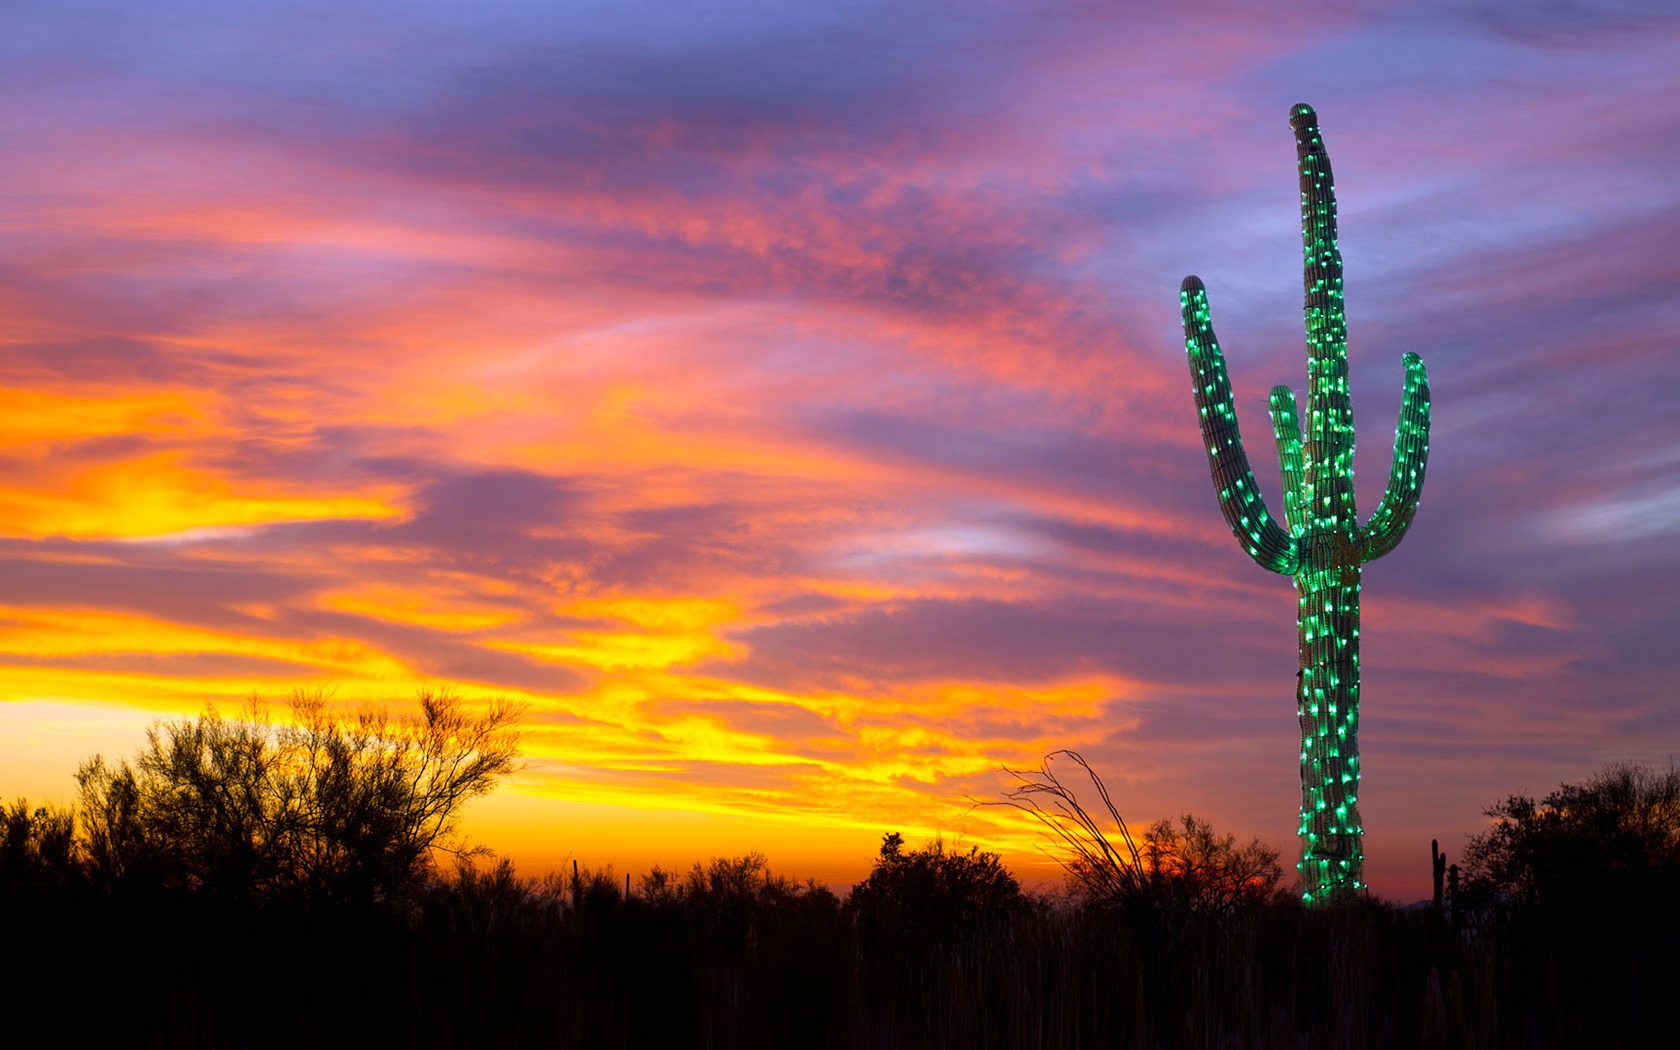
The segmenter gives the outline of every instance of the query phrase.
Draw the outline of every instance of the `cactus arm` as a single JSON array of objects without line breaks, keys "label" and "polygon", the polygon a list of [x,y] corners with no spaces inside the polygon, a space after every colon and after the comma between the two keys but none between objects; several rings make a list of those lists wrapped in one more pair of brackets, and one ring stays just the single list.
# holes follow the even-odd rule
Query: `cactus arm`
[{"label": "cactus arm", "polygon": [[1268,571],[1293,576],[1299,560],[1296,542],[1271,516],[1258,489],[1243,446],[1223,355],[1213,332],[1205,289],[1198,277],[1186,277],[1181,288],[1181,310],[1201,432],[1221,510],[1238,541],[1253,560]]},{"label": "cactus arm", "polygon": [[1292,536],[1300,538],[1306,525],[1302,514],[1303,474],[1302,439],[1294,394],[1291,388],[1280,384],[1272,389],[1269,399],[1269,407],[1281,469],[1286,516]]},{"label": "cactus arm", "polygon": [[1394,454],[1388,485],[1379,506],[1357,537],[1363,560],[1371,561],[1393,550],[1400,542],[1414,519],[1426,472],[1430,423],[1430,393],[1427,372],[1418,354],[1407,352],[1403,358],[1406,374],[1403,398],[1396,432]]}]

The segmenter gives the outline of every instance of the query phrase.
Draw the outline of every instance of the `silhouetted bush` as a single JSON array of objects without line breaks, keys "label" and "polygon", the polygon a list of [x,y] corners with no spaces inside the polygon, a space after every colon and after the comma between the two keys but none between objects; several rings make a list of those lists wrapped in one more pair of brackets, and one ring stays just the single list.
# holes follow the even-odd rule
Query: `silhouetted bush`
[{"label": "silhouetted bush", "polygon": [[57,892],[79,886],[86,880],[75,832],[74,810],[43,806],[31,809],[26,800],[19,798],[9,807],[0,806],[0,891],[19,892]]},{"label": "silhouetted bush", "polygon": [[[1277,851],[1254,839],[1240,847],[1232,835],[1219,836],[1209,823],[1185,814],[1178,825],[1162,818],[1147,828],[1141,843],[1135,839],[1099,776],[1079,753],[1063,750],[1048,755],[1038,770],[1012,771],[1018,785],[1007,793],[1004,803],[1026,812],[1040,822],[1056,841],[1072,894],[1089,905],[1122,908],[1169,917],[1232,914],[1282,900],[1278,886],[1282,878]],[[1074,788],[1062,781],[1052,765],[1058,757],[1072,762],[1084,775],[1103,808],[1098,815],[1087,810]],[[1104,830],[1103,814],[1114,830]]]},{"label": "silhouetted bush", "polygon": [[1581,784],[1564,784],[1540,800],[1515,794],[1483,811],[1496,822],[1487,830],[1471,838],[1464,854],[1469,892],[1526,906],[1589,906],[1597,910],[1643,908],[1680,895],[1680,769],[1660,773],[1635,766],[1614,764]]},{"label": "silhouetted bush", "polygon": [[[756,852],[695,864],[681,876],[657,867],[641,879],[642,896],[631,904],[644,904],[655,913],[646,918],[631,917],[664,944],[667,962],[681,952],[687,963],[690,994],[676,997],[675,1004],[692,1012],[695,1044],[684,1044],[668,1022],[660,1036],[670,1045],[776,1045],[828,1046],[841,1029],[851,958],[851,937],[842,920],[840,900],[824,886],[772,874],[765,856]],[[673,987],[685,987],[667,968],[667,979]],[[733,1009],[719,1012],[717,1004],[730,1003]]]},{"label": "silhouetted bush", "polygon": [[1465,878],[1453,903],[1455,915],[1463,914],[1476,941],[1504,952],[1510,961],[1500,984],[1525,978],[1550,992],[1508,1018],[1509,1031],[1537,1045],[1568,1045],[1554,1033],[1579,1033],[1579,1045],[1644,1046],[1657,1004],[1669,1002],[1680,979],[1680,815],[1680,771],[1659,772],[1628,765],[1612,765],[1580,784],[1564,784],[1541,799],[1516,794],[1484,811],[1495,821],[1485,832],[1472,836],[1465,850]]},{"label": "silhouetted bush", "polygon": [[445,692],[420,695],[418,717],[392,719],[382,711],[364,711],[350,721],[332,718],[319,696],[294,698],[292,723],[276,726],[256,703],[239,719],[224,719],[212,707],[196,719],[153,725],[134,761],[110,765],[97,755],[77,772],[90,873],[103,885],[188,890],[240,899],[288,897],[300,900],[369,902],[395,898],[416,888],[432,869],[434,851],[463,852],[452,836],[462,803],[489,790],[511,769],[517,745],[514,708],[495,702],[481,715],[469,715],[459,700]]},{"label": "silhouetted bush", "polygon": [[[1146,830],[1140,850],[1148,896],[1154,903],[1175,914],[1227,915],[1280,901],[1279,884],[1282,878],[1278,852],[1255,838],[1240,846],[1232,834],[1217,835],[1210,823],[1185,814],[1177,825],[1163,818]],[[1075,877],[1075,885],[1082,890],[1092,884]]]},{"label": "silhouetted bush", "polygon": [[998,918],[1020,909],[1026,903],[1018,883],[997,855],[971,847],[966,853],[948,848],[940,838],[919,849],[905,851],[903,836],[895,831],[886,835],[869,875],[854,886],[846,902],[867,936],[903,942],[908,945],[948,943],[986,920]]}]

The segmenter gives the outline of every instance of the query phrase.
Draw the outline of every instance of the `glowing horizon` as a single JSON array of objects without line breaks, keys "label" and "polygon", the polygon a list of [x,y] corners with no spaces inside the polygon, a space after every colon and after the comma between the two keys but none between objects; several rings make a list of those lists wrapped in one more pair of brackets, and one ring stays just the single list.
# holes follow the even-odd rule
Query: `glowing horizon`
[{"label": "glowing horizon", "polygon": [[[1258,420],[1272,382],[1302,386],[1298,220],[1288,106],[1311,100],[1334,143],[1349,290],[1351,390],[1366,436],[1354,479],[1362,505],[1375,507],[1386,479],[1402,352],[1423,352],[1437,390],[1429,490],[1406,545],[1369,569],[1362,668],[1366,880],[1385,897],[1423,897],[1431,837],[1455,858],[1484,805],[1623,761],[1662,762],[1680,746],[1673,637],[1680,624],[1680,468],[1671,255],[1680,217],[1672,173],[1680,20],[1667,13],[1258,5],[1176,10],[980,7],[958,21],[917,5],[696,6],[682,17],[649,7],[16,5],[0,10],[1,133],[11,145],[0,196],[0,796],[71,802],[77,761],[132,753],[145,722],[318,689],[399,706],[422,685],[527,702],[525,768],[470,810],[467,832],[534,873],[567,857],[632,871],[759,849],[779,872],[840,882],[862,873],[889,830],[999,849],[1028,882],[1053,875],[1032,825],[985,801],[1058,747],[1084,752],[1137,826],[1188,812],[1292,855],[1297,794],[1293,591],[1234,552],[1208,491],[1178,331],[1176,285],[1186,272],[1210,276],[1239,413]],[[1277,506],[1277,464],[1255,445],[1260,487]]]}]

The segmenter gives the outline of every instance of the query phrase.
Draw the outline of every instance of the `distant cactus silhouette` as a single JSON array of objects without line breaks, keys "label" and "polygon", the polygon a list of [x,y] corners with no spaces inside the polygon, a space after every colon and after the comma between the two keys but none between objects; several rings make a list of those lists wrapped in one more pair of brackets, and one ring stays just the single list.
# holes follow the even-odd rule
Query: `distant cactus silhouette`
[{"label": "distant cactus silhouette", "polygon": [[1443,910],[1444,882],[1448,865],[1448,857],[1439,850],[1438,840],[1432,839],[1431,844],[1432,857],[1433,907],[1437,914]]},{"label": "distant cactus silhouette", "polygon": [[1332,173],[1313,108],[1300,103],[1290,110],[1298,156],[1304,253],[1305,323],[1308,347],[1307,433],[1304,444],[1293,391],[1285,384],[1273,388],[1268,402],[1281,465],[1286,521],[1282,526],[1270,515],[1257,487],[1242,443],[1224,359],[1211,325],[1205,288],[1197,276],[1186,277],[1181,287],[1181,310],[1202,435],[1221,509],[1240,544],[1263,569],[1294,577],[1297,589],[1300,668],[1297,701],[1302,734],[1301,870],[1308,905],[1331,903],[1362,888],[1363,829],[1358,812],[1359,591],[1362,564],[1395,549],[1413,520],[1425,474],[1429,424],[1429,388],[1423,363],[1415,352],[1402,355],[1406,376],[1390,479],[1380,505],[1364,527],[1357,524],[1352,469],[1354,433],[1348,389],[1343,281]]}]

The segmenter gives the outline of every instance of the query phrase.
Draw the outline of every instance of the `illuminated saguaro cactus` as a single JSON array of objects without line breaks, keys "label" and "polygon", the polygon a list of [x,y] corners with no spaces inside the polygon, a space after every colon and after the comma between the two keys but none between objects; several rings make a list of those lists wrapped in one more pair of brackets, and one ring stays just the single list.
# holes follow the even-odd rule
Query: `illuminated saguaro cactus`
[{"label": "illuminated saguaro cactus", "polygon": [[1348,389],[1342,260],[1337,245],[1336,206],[1331,169],[1312,107],[1299,103],[1290,111],[1298,155],[1304,252],[1305,325],[1308,347],[1308,396],[1305,444],[1293,391],[1284,384],[1271,389],[1269,406],[1282,472],[1285,522],[1274,520],[1257,489],[1241,439],[1224,359],[1211,325],[1206,289],[1195,275],[1183,280],[1180,304],[1201,429],[1221,510],[1242,547],[1263,569],[1294,577],[1298,595],[1299,671],[1297,703],[1301,729],[1301,870],[1308,905],[1331,903],[1362,888],[1363,830],[1358,812],[1359,601],[1361,565],[1396,548],[1413,520],[1425,473],[1428,447],[1429,391],[1425,369],[1417,353],[1404,354],[1405,384],[1389,481],[1380,506],[1363,527],[1357,523],[1352,475],[1354,433]]}]

